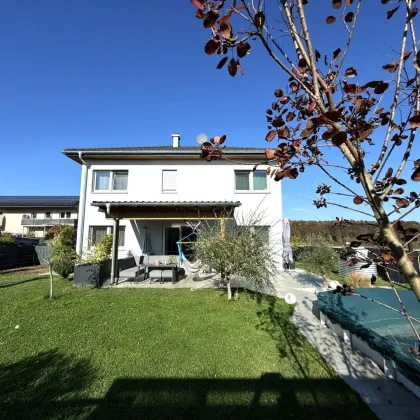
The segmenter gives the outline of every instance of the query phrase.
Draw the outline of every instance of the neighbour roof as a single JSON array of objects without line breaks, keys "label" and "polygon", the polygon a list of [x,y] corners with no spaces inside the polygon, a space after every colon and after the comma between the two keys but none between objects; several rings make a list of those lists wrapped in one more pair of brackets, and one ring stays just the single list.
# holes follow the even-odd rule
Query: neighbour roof
[{"label": "neighbour roof", "polygon": [[79,196],[0,196],[0,207],[75,207],[79,202]]},{"label": "neighbour roof", "polygon": [[[73,148],[65,149],[61,152],[78,163],[82,163],[79,154],[81,154],[83,159],[97,159],[102,157],[114,158],[116,157],[128,159],[158,159],[191,158],[200,159],[201,146],[183,146],[179,147],[165,146],[157,146],[155,147],[121,147],[99,148]],[[263,148],[237,147],[225,147],[223,150],[224,154],[244,159],[257,157],[261,158],[265,151]]]}]

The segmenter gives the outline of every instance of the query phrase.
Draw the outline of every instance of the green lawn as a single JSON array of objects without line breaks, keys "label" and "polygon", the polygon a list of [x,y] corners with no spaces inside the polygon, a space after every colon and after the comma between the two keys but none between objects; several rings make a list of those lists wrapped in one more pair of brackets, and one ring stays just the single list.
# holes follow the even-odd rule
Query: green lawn
[{"label": "green lawn", "polygon": [[105,289],[73,288],[71,283],[57,278],[55,282],[56,299],[48,300],[48,279],[32,275],[15,275],[0,276],[0,419],[124,419],[237,418],[326,419],[375,418],[354,392],[345,384],[296,330],[290,320],[292,308],[279,299],[269,299],[259,302],[250,295],[241,295],[237,301],[228,303],[223,292],[216,290]]},{"label": "green lawn", "polygon": [[[316,267],[309,265],[299,261],[296,262],[296,267],[315,274],[322,275],[318,271]],[[331,271],[327,273],[326,278],[338,281],[342,283],[346,283],[346,279],[342,276],[338,274],[338,265],[337,267],[337,271]],[[379,277],[378,276],[375,283],[375,287],[391,287],[389,282]],[[406,290],[411,290],[411,286],[408,284],[404,284],[394,283],[395,289]]]}]

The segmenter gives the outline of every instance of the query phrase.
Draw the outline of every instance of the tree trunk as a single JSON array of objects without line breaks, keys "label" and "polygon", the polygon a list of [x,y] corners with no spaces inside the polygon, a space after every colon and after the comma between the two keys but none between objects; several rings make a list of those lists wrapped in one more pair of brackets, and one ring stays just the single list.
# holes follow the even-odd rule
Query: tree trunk
[{"label": "tree trunk", "polygon": [[52,265],[50,262],[49,267],[50,283],[50,299],[53,299],[53,278]]},{"label": "tree trunk", "polygon": [[406,251],[400,241],[391,224],[388,221],[383,227],[383,231],[385,239],[403,275],[407,279],[411,286],[419,302],[420,302],[420,277],[415,268],[413,263],[410,259]]},{"label": "tree trunk", "polygon": [[232,293],[231,289],[230,278],[228,277],[226,277],[227,290],[227,294],[228,300],[229,302],[232,298]]}]

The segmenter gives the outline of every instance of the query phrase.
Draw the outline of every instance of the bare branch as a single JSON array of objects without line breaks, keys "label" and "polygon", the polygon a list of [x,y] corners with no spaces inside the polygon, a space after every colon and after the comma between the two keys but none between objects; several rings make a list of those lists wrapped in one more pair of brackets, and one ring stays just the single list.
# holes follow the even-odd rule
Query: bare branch
[{"label": "bare branch", "polygon": [[360,210],[355,209],[339,204],[330,202],[326,202],[326,204],[335,206],[343,208],[349,210],[372,217],[374,218],[374,216],[373,215],[366,212],[364,212]]},{"label": "bare branch", "polygon": [[[406,21],[404,25],[403,33],[400,52],[399,63],[396,82],[395,92],[393,102],[391,106],[390,120],[388,125],[387,130],[383,144],[381,149],[380,156],[371,171],[372,175],[379,169],[375,179],[375,183],[379,177],[384,166],[382,163],[383,160],[389,145],[389,142],[392,129],[393,121],[394,120],[397,107],[401,84],[401,78],[402,72],[404,65],[404,57],[407,39],[408,30],[409,14],[409,10],[407,10],[406,15]],[[412,0],[408,0],[408,3],[411,5]]]}]

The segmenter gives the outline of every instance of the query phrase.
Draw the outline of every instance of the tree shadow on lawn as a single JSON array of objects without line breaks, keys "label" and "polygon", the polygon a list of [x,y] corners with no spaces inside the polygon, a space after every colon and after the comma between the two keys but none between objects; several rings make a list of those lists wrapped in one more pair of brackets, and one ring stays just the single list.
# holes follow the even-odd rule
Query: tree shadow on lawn
[{"label": "tree shadow on lawn", "polygon": [[[0,368],[0,419],[7,419],[98,419],[277,419],[282,418],[307,419],[345,419],[354,417],[361,418],[373,418],[366,407],[360,407],[359,402],[347,389],[342,387],[339,379],[293,378],[286,379],[276,373],[263,374],[260,378],[199,378],[116,378],[106,394],[99,398],[89,398],[88,393],[94,389],[95,372],[88,360],[76,360],[56,352],[46,352]],[[315,390],[316,400],[311,394]]]},{"label": "tree shadow on lawn", "polygon": [[84,412],[92,410],[92,402],[82,398],[84,389],[90,386],[96,374],[89,361],[84,359],[76,360],[55,351],[51,351],[38,354],[9,365],[0,365],[0,419],[45,419],[78,417]]},{"label": "tree shadow on lawn", "polygon": [[13,281],[2,281],[1,276],[0,279],[0,289],[3,288],[11,287],[17,285],[26,283],[31,282],[43,280],[47,279],[46,278],[47,274],[44,276],[42,275],[34,277],[29,279]]}]

